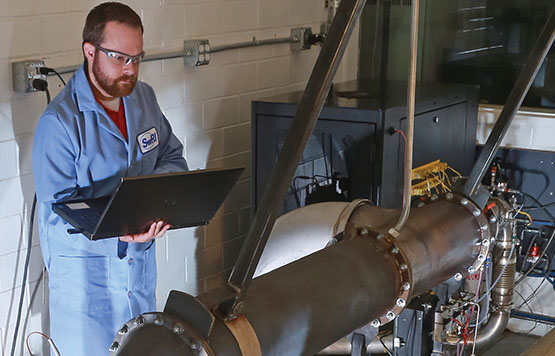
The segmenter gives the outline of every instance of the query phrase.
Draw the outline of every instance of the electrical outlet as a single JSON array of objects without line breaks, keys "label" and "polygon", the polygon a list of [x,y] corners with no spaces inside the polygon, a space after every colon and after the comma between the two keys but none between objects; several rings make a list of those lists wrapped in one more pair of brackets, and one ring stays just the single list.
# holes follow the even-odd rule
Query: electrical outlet
[{"label": "electrical outlet", "polygon": [[32,83],[34,79],[41,79],[46,80],[46,75],[40,73],[38,70],[39,67],[45,67],[44,61],[40,60],[26,60],[12,63],[13,77],[13,87],[14,91],[24,93],[36,92],[37,90],[33,87]]},{"label": "electrical outlet", "polygon": [[201,40],[188,40],[184,41],[184,50],[185,54],[184,59],[184,65],[187,67],[191,67],[204,65],[208,65],[210,61],[211,57],[211,48],[208,40],[203,39]]},{"label": "electrical outlet", "polygon": [[311,44],[309,42],[309,38],[312,34],[312,29],[309,27],[303,27],[299,28],[291,28],[291,36],[296,41],[291,43],[291,51],[298,52],[303,50],[307,50],[311,48]]}]

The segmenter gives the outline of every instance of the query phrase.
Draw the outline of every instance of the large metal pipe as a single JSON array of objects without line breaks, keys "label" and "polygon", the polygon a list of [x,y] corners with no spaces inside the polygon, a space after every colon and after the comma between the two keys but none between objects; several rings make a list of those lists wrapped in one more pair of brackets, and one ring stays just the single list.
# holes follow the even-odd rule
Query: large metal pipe
[{"label": "large metal pipe", "polygon": [[[366,204],[356,207],[346,222],[343,241],[254,279],[244,300],[243,316],[247,319],[263,355],[313,355],[335,341],[374,320],[380,323],[391,320],[401,311],[409,297],[427,290],[456,273],[465,271],[475,260],[485,233],[480,227],[485,217],[473,215],[474,207],[462,197],[451,196],[451,200],[444,199],[414,210],[398,238],[394,239],[381,234],[399,215],[399,211],[379,208]],[[176,355],[196,355],[201,344],[207,355],[240,356],[240,338],[233,335],[223,319],[216,318],[209,336],[188,349],[182,345],[190,341],[175,341]],[[145,343],[153,343],[152,339],[137,339],[127,330],[117,341],[121,347],[116,355],[130,355]],[[181,320],[180,325],[195,325],[195,320]],[[131,322],[126,326],[132,330],[137,327]]]},{"label": "large metal pipe", "polygon": [[[489,231],[483,229],[487,224],[486,218],[476,206],[468,200],[457,195],[447,194],[450,200],[442,199],[424,207],[414,209],[402,232],[395,240],[398,247],[402,250],[410,264],[412,279],[411,297],[419,295],[457,274],[474,273],[478,266],[477,257],[487,250]],[[374,207],[365,207],[355,211],[349,222],[357,226],[366,225],[387,234],[387,230],[399,215],[399,211]],[[481,245],[482,241],[486,246]]]}]

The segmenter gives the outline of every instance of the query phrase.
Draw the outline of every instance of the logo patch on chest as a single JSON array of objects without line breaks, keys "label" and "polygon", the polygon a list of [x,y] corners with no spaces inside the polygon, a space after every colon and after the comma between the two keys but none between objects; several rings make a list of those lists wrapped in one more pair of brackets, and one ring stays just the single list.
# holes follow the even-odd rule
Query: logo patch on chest
[{"label": "logo patch on chest", "polygon": [[147,131],[138,135],[137,139],[141,153],[144,154],[156,148],[159,144],[159,139],[157,131],[155,126]]}]

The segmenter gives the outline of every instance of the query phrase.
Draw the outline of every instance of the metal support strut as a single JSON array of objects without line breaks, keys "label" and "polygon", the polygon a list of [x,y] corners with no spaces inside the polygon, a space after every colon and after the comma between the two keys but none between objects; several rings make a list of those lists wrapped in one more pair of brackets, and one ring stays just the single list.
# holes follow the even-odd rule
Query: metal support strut
[{"label": "metal support strut", "polygon": [[511,91],[496,123],[471,171],[470,175],[464,186],[463,193],[467,196],[471,198],[477,193],[480,183],[488,169],[517,111],[520,107],[555,38],[555,7],[551,13],[530,54]]},{"label": "metal support strut", "polygon": [[320,53],[305,90],[290,130],[268,182],[261,202],[239,256],[228,281],[229,286],[236,291],[236,295],[231,295],[222,299],[226,302],[219,307],[227,314],[235,314],[249,286],[261,255],[279,212],[291,180],[309,138],[314,128],[340,62],[357,21],[363,10],[366,0],[342,0],[330,29],[329,33]]}]

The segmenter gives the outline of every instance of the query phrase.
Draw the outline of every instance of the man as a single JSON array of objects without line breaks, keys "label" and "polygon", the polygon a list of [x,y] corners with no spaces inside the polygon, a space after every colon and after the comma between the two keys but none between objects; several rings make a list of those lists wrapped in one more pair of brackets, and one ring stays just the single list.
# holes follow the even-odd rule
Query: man
[{"label": "man", "polygon": [[[152,87],[136,80],[143,55],[142,24],[138,15],[126,5],[111,2],[98,5],[88,14],[83,32],[83,51],[85,60],[62,91],[45,110],[36,128],[33,152],[33,167],[38,203],[38,216],[41,247],[45,264],[49,272],[51,336],[64,356],[107,355],[114,336],[121,325],[136,315],[155,310],[156,267],[154,239],[163,236],[169,226],[161,222],[152,223],[148,232],[136,235],[92,241],[79,234],[71,235],[66,232],[72,227],[51,210],[52,202],[77,198],[87,199],[111,195],[122,176],[135,176],[187,170],[187,165],[182,156],[183,147],[173,134],[170,125],[159,108]],[[141,137],[156,137],[142,144]]]}]

